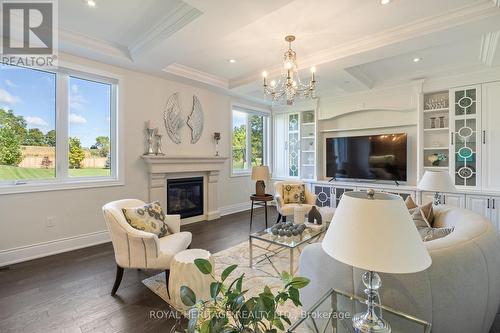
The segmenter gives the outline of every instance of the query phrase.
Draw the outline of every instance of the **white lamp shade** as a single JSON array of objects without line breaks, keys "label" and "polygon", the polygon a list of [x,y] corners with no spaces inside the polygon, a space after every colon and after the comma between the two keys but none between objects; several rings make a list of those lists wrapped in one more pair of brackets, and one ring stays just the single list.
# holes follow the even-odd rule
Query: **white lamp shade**
[{"label": "white lamp shade", "polygon": [[437,192],[451,192],[456,191],[455,186],[448,172],[440,171],[436,171],[426,170],[422,178],[419,182],[417,188],[422,191]]},{"label": "white lamp shade", "polygon": [[270,176],[269,170],[268,166],[255,166],[252,168],[252,172],[251,179],[254,180],[269,180]]},{"label": "white lamp shade", "polygon": [[370,271],[390,273],[411,273],[424,270],[430,266],[432,261],[428,253],[409,213],[403,201],[399,196],[379,193],[370,198],[366,192],[348,192],[343,195],[322,244],[324,251],[336,260],[358,268]]}]

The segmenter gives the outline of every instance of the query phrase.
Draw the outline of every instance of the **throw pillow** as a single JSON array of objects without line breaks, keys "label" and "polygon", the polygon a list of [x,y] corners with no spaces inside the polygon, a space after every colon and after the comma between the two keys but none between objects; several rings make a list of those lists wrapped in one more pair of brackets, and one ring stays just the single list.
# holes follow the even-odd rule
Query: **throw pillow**
[{"label": "throw pillow", "polygon": [[[428,202],[430,203],[420,206],[420,208],[422,211],[423,216],[426,220],[428,223],[430,227],[432,227],[434,222],[434,215],[432,202]],[[415,203],[411,196],[408,196],[405,200],[406,207],[410,210],[411,210],[418,207]]]},{"label": "throw pillow", "polygon": [[156,234],[160,238],[171,234],[165,221],[165,215],[158,201],[150,203],[143,206],[132,208],[122,208],[123,213],[128,223],[135,229],[144,231]]},{"label": "throw pillow", "polygon": [[305,185],[303,184],[287,184],[283,186],[283,200],[285,204],[296,203],[304,203],[305,201]]},{"label": "throw pillow", "polygon": [[432,228],[425,217],[424,218],[424,213],[422,209],[418,207],[409,210],[410,214],[421,237],[423,241],[428,241],[436,239],[441,238],[451,233],[454,229],[453,227],[449,228]]},{"label": "throw pillow", "polygon": [[414,201],[411,196],[408,196],[405,200],[406,207],[410,210],[411,209],[418,207]]}]

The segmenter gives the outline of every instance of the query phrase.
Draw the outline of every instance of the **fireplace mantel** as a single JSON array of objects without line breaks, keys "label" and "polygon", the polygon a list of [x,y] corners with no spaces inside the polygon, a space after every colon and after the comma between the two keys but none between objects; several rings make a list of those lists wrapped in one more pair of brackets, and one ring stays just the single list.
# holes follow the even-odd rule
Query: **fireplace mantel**
[{"label": "fireplace mantel", "polygon": [[145,155],[142,157],[147,167],[147,171],[149,175],[149,202],[158,201],[167,207],[166,196],[166,182],[169,177],[176,176],[186,173],[195,173],[202,174],[206,180],[206,190],[204,202],[204,214],[198,217],[190,218],[183,220],[183,224],[193,222],[204,220],[211,220],[219,218],[220,214],[217,203],[217,189],[219,173],[228,158],[216,156],[167,156]]}]

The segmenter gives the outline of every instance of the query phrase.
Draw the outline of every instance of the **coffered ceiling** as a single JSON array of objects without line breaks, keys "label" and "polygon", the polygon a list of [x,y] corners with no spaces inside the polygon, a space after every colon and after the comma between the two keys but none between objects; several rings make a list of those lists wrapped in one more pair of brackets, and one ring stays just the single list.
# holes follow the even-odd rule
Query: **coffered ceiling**
[{"label": "coffered ceiling", "polygon": [[379,0],[262,0],[244,1],[222,0],[95,0],[97,6],[90,8],[84,0],[65,0],[59,2],[60,46],[62,51],[109,63],[168,77],[180,78],[256,99],[262,99],[260,73],[265,69],[272,75],[279,73],[281,60],[286,44],[283,39],[288,33],[298,36],[293,46],[298,55],[299,66],[305,70],[312,65],[317,66],[318,96],[323,96],[370,89],[378,86],[463,71],[481,69],[500,65],[499,35],[500,27],[500,0],[394,0],[387,5],[381,5]]}]

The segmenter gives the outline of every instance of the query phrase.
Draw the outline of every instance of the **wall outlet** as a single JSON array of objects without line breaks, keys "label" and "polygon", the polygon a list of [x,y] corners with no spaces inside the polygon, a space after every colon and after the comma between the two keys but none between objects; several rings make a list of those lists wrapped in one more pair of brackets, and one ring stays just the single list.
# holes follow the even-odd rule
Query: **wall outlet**
[{"label": "wall outlet", "polygon": [[49,215],[46,219],[46,227],[50,228],[55,226],[55,224],[54,217],[50,216]]}]

